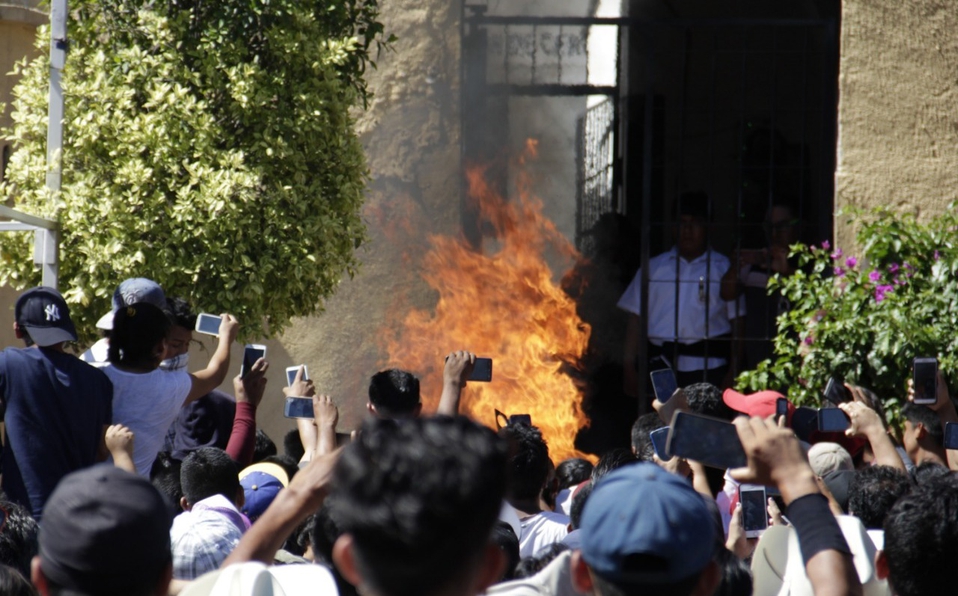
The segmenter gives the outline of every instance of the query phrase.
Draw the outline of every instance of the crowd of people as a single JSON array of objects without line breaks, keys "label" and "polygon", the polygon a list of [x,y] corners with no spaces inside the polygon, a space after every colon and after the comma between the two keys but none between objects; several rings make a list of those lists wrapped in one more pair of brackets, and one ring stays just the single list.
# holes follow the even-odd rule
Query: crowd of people
[{"label": "crowd of people", "polygon": [[[110,311],[98,323],[105,336],[79,358],[67,350],[78,339],[68,306],[56,290],[40,287],[22,293],[15,306],[15,333],[26,345],[0,352],[0,392],[4,425],[0,513],[0,594],[81,596],[214,595],[243,594],[412,596],[497,595],[639,595],[893,594],[907,596],[950,594],[958,575],[950,565],[958,549],[958,454],[944,448],[942,424],[958,420],[945,380],[940,377],[935,404],[903,406],[904,429],[899,442],[890,435],[879,398],[864,388],[849,386],[841,410],[848,419],[848,431],[828,434],[807,423],[809,410],[786,403],[785,414],[776,416],[783,396],[771,390],[745,395],[707,382],[686,383],[634,423],[631,449],[611,449],[594,464],[582,458],[554,461],[541,431],[529,420],[514,417],[494,431],[458,414],[460,399],[476,357],[466,350],[447,355],[438,411],[423,411],[419,381],[412,372],[392,369],[375,373],[370,378],[366,421],[343,445],[337,443],[337,406],[299,372],[283,394],[312,399],[313,418],[298,418],[280,448],[256,426],[256,411],[267,389],[264,358],[233,379],[234,396],[220,392],[240,322],[223,314],[216,347],[205,369],[186,372],[195,316],[186,300],[167,297],[157,283],[137,277],[119,284]],[[668,426],[678,412],[710,416],[733,424],[746,459],[742,467],[722,470],[658,452],[650,435]],[[762,532],[746,531],[741,496],[744,486],[766,487]]]}]

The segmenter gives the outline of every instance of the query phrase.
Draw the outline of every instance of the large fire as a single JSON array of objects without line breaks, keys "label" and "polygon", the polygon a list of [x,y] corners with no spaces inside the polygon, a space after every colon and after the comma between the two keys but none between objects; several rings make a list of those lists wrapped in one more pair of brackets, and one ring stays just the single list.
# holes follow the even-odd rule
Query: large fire
[{"label": "large fire", "polygon": [[568,373],[585,353],[591,328],[577,316],[575,302],[561,289],[545,257],[558,256],[572,264],[580,257],[574,247],[542,213],[542,201],[531,191],[532,182],[522,166],[537,153],[535,141],[529,141],[519,163],[517,179],[518,196],[509,202],[493,190],[485,178],[486,166],[467,167],[468,196],[478,204],[482,220],[495,228],[495,249],[474,250],[464,239],[445,236],[432,236],[422,263],[422,277],[440,296],[433,312],[415,310],[409,313],[395,336],[387,339],[388,365],[420,373],[426,410],[435,410],[442,385],[443,356],[454,349],[466,349],[493,360],[493,379],[491,383],[470,382],[463,394],[461,412],[495,428],[495,409],[510,414],[530,414],[534,425],[540,428],[549,444],[551,457],[557,462],[568,457],[583,456],[572,446],[577,431],[589,422],[582,410],[582,390]]}]

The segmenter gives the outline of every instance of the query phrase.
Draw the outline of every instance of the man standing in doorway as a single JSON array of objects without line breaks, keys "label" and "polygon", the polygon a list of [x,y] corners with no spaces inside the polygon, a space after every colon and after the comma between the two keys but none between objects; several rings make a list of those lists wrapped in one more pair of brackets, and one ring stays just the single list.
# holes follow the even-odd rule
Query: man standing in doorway
[{"label": "man standing in doorway", "polygon": [[[721,387],[729,387],[740,362],[738,340],[745,313],[744,300],[725,301],[721,297],[721,279],[731,265],[727,257],[709,248],[710,200],[703,192],[689,192],[680,195],[675,229],[676,245],[670,250],[649,260],[647,326],[649,370],[669,367],[674,369],[679,387],[699,382],[708,382]],[[617,305],[630,314],[624,353],[626,394],[637,395],[639,387],[638,366],[639,347],[642,336],[642,285],[643,269],[639,270]]]}]

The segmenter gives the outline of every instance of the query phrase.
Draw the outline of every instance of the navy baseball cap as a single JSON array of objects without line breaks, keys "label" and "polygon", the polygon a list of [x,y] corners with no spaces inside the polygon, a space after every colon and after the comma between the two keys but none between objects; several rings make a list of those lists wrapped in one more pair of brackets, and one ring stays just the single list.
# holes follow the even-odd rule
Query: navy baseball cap
[{"label": "navy baseball cap", "polygon": [[716,547],[716,524],[707,504],[688,481],[666,471],[654,463],[642,462],[625,466],[610,473],[598,483],[586,503],[581,520],[581,554],[593,572],[615,585],[676,583],[702,571],[711,560]]},{"label": "navy baseball cap", "polygon": [[140,302],[147,302],[163,310],[167,309],[167,303],[164,291],[155,281],[145,278],[130,278],[123,281],[114,292],[112,299],[112,310],[97,321],[96,327],[105,330],[112,330],[114,314],[122,308]]},{"label": "navy baseball cap", "polygon": [[77,341],[76,329],[70,317],[70,310],[61,294],[54,289],[49,287],[40,286],[24,292],[18,299],[15,305],[15,321],[26,331],[37,346],[45,347],[69,341]]}]

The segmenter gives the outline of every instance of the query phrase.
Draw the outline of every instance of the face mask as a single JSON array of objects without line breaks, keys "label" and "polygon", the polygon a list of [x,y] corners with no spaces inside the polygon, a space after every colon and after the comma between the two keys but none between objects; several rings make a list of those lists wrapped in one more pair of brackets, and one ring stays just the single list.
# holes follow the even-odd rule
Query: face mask
[{"label": "face mask", "polygon": [[189,358],[189,353],[187,352],[172,358],[164,360],[159,364],[159,368],[168,372],[173,372],[185,369],[187,367]]}]

